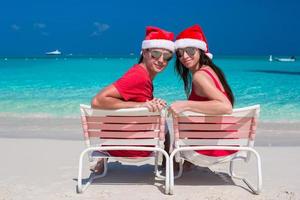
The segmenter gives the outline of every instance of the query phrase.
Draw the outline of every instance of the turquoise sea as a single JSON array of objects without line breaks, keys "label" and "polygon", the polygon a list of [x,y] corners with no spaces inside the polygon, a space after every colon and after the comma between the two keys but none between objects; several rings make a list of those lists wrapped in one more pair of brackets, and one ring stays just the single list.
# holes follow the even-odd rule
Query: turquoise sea
[{"label": "turquoise sea", "polygon": [[[39,57],[35,58],[0,58],[0,116],[45,117],[79,117],[79,103],[89,104],[92,97],[102,88],[116,80],[134,64],[137,62],[137,58],[131,57],[112,57],[108,58],[102,57],[73,57],[43,58]],[[215,56],[214,61],[225,73],[234,93],[236,100],[235,108],[249,105],[260,104],[262,108],[261,115],[261,119],[267,121],[300,121],[300,61],[292,62],[269,62],[267,57],[219,57]],[[183,91],[182,83],[174,72],[174,58],[169,64],[166,70],[155,78],[154,85],[155,96],[164,99],[169,103],[173,101],[186,98]]]}]

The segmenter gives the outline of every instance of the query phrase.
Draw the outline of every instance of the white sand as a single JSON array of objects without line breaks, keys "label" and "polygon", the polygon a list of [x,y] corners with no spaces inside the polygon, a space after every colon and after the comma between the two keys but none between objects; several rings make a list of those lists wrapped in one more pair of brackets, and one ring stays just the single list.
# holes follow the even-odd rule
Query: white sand
[{"label": "white sand", "polygon": [[[105,178],[90,186],[84,194],[76,194],[75,190],[78,166],[78,159],[80,151],[84,148],[83,142],[77,141],[60,140],[38,139],[2,139],[0,141],[0,155],[1,159],[0,182],[0,200],[19,199],[112,199],[202,199],[300,199],[300,171],[299,169],[300,147],[261,147],[257,148],[262,157],[263,177],[263,192],[259,195],[253,195],[242,182],[233,180],[224,173],[220,173],[227,167],[222,165],[214,167],[212,170],[217,170],[221,172],[215,173],[206,168],[200,168],[185,172],[182,178],[175,182],[175,194],[172,196],[165,195],[163,189],[163,181],[155,180],[152,172],[153,168],[151,165],[135,166],[130,165],[124,166],[116,162],[110,163],[108,175]],[[248,177],[253,178],[254,171],[251,168]],[[239,164],[243,174],[247,169]]]},{"label": "white sand", "polygon": [[[262,157],[263,189],[261,195],[254,195],[250,192],[245,184],[240,181],[232,179],[226,174],[227,165],[216,166],[210,169],[206,168],[198,168],[184,173],[182,178],[175,181],[175,194],[171,196],[164,194],[163,181],[154,179],[153,168],[150,162],[144,165],[137,166],[133,165],[122,165],[116,162],[109,163],[108,175],[89,187],[85,193],[77,194],[75,189],[77,176],[79,154],[84,148],[80,123],[79,119],[50,119],[10,118],[0,117],[0,200],[47,199],[85,199],[178,199],[182,200],[189,199],[212,199],[216,200],[231,199],[300,199],[300,123],[261,123],[257,133],[256,148]],[[255,173],[252,162],[250,168],[238,163],[242,173],[254,181]],[[86,169],[85,178],[89,171]]]}]

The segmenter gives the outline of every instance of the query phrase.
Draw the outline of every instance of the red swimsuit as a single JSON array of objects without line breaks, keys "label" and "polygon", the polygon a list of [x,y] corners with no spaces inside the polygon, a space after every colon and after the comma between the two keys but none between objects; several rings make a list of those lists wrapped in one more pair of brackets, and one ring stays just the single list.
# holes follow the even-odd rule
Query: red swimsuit
[{"label": "red swimsuit", "polygon": [[[219,157],[222,156],[226,156],[234,153],[237,151],[227,150],[198,150],[197,153],[209,156]],[[201,96],[199,96],[195,93],[194,86],[193,84],[192,87],[191,93],[188,99],[190,100],[197,101],[209,101],[209,98]],[[228,99],[228,96],[226,92],[224,91],[222,91],[222,89],[220,85],[221,83],[213,76],[211,72],[206,69],[201,69],[201,71],[203,71],[207,73],[212,79],[214,83],[218,90],[220,90]]]}]

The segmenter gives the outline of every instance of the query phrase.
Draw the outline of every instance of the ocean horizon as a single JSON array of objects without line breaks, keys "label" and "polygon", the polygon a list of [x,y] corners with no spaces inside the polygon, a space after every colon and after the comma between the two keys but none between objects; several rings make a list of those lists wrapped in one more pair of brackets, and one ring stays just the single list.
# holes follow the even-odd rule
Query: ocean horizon
[{"label": "ocean horizon", "polygon": [[[58,57],[35,56],[21,57],[16,56],[12,57],[0,57],[0,116],[29,117],[60,117],[69,118],[79,117],[79,104],[89,104],[92,98],[99,90],[115,81],[123,75],[133,64],[137,63],[137,57],[133,55],[125,55],[121,56],[111,55],[86,55],[66,56],[62,55]],[[269,62],[268,56],[215,56],[214,61],[224,72],[234,94],[236,102],[234,108],[238,108],[257,104],[261,104],[261,120],[268,121],[282,121],[286,122],[295,121],[300,121],[300,66],[299,61],[291,62]],[[157,75],[154,81],[154,96],[160,98],[165,99],[170,105],[173,101],[186,99],[183,88],[182,82],[174,72],[174,58],[169,64],[165,71]]]}]

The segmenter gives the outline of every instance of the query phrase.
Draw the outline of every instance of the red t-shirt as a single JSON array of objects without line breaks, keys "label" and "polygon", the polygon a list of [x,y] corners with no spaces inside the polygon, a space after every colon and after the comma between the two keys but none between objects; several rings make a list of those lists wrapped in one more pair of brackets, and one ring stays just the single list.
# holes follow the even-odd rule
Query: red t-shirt
[{"label": "red t-shirt", "polygon": [[[138,64],[136,64],[131,68],[119,79],[114,83],[113,84],[116,88],[122,97],[125,101],[144,102],[148,100],[152,100],[153,98],[153,85],[148,72],[145,68]],[[111,156],[122,157],[145,157],[149,156],[152,152],[148,151],[141,151],[119,150],[115,150],[113,151],[108,151],[108,152]]]},{"label": "red t-shirt", "polygon": [[114,83],[113,84],[116,88],[122,97],[125,101],[145,102],[148,100],[152,100],[153,98],[153,85],[148,72],[145,68],[138,64],[136,64],[131,68],[119,79]]}]

